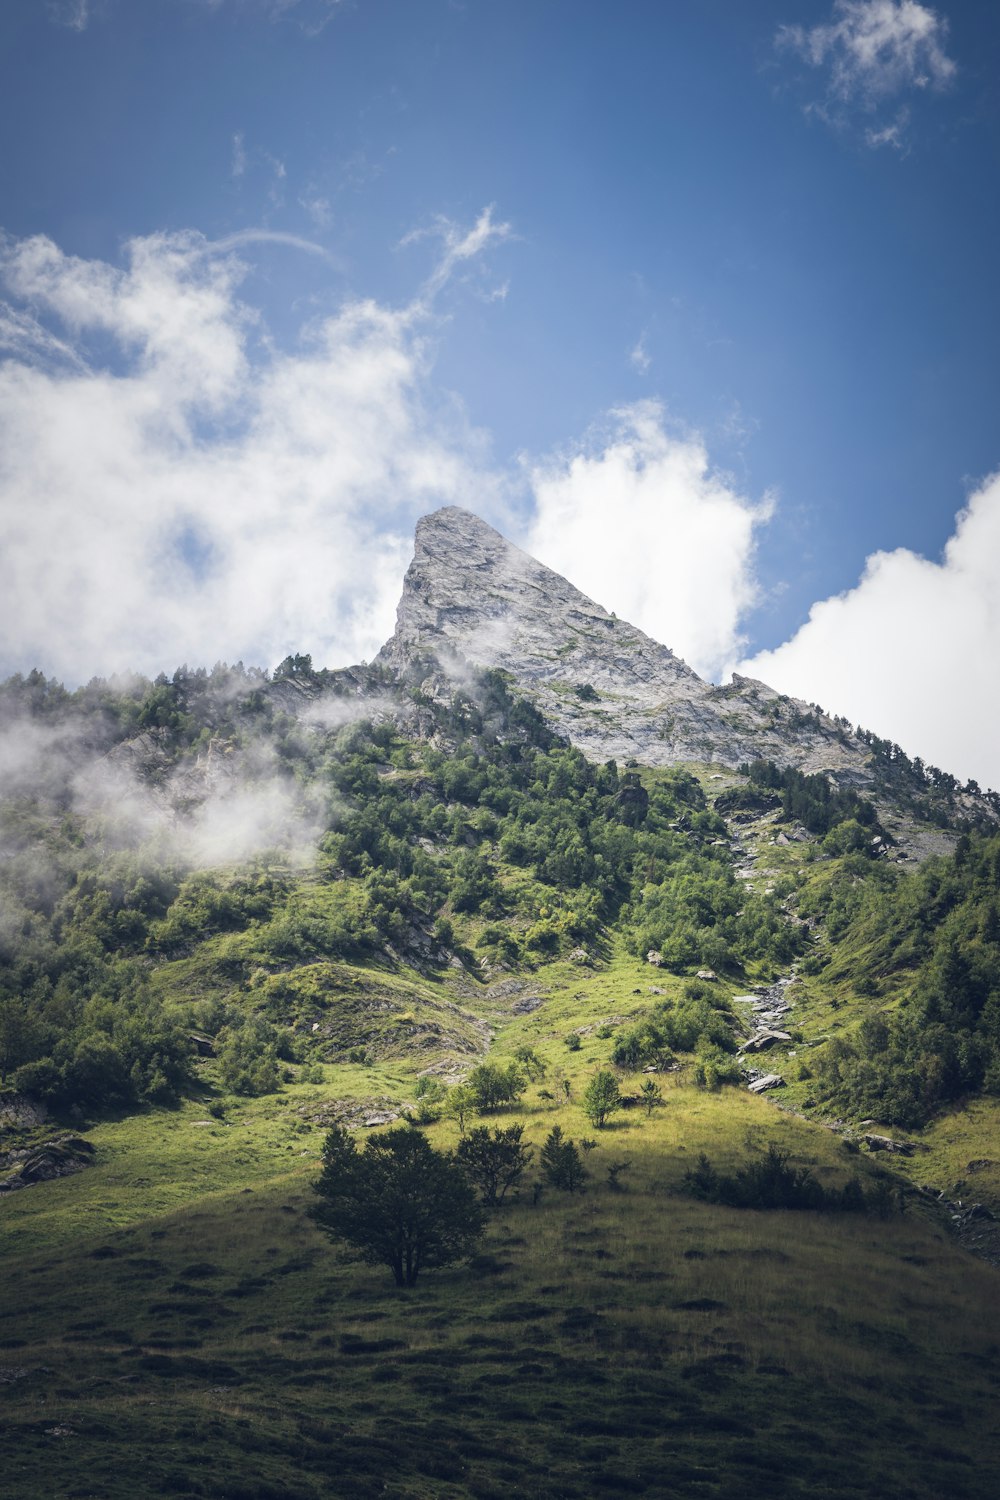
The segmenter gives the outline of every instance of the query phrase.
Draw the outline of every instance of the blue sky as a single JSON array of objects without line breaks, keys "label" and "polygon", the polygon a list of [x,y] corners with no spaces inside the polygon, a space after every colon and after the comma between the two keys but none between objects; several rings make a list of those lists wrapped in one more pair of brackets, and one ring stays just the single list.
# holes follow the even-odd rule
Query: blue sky
[{"label": "blue sky", "polygon": [[300,647],[333,664],[372,652],[388,629],[415,516],[439,503],[466,503],[714,677],[737,665],[876,728],[957,773],[1000,783],[995,714],[979,703],[1000,648],[1000,520],[996,277],[1000,14],[994,4],[863,0],[266,0],[6,0],[0,14],[0,218],[7,363],[0,399],[0,497],[7,520],[2,668],[42,667],[66,678],[238,656],[267,662]]}]

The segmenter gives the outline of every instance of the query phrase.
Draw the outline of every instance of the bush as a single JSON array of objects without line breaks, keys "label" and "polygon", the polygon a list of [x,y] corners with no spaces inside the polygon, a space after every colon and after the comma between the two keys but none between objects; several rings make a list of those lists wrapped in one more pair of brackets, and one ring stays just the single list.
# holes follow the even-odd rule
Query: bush
[{"label": "bush", "polygon": [[218,1064],[220,1081],[227,1090],[243,1096],[259,1096],[277,1091],[280,1081],[278,1065],[279,1035],[275,1027],[261,1017],[255,1016],[242,1019],[220,1031],[218,1038]]},{"label": "bush", "polygon": [[779,1209],[845,1211],[867,1211],[869,1207],[878,1207],[874,1191],[870,1204],[858,1179],[853,1179],[840,1190],[825,1190],[808,1168],[789,1166],[788,1154],[772,1143],[763,1155],[751,1157],[731,1175],[719,1174],[705,1154],[701,1154],[695,1167],[684,1174],[684,1187],[689,1194],[704,1201],[723,1204],[733,1207],[768,1210]]},{"label": "bush", "polygon": [[481,1113],[489,1112],[517,1102],[526,1087],[526,1078],[516,1062],[511,1062],[505,1067],[496,1064],[484,1063],[473,1069],[467,1080],[467,1086],[471,1091],[473,1107]]}]

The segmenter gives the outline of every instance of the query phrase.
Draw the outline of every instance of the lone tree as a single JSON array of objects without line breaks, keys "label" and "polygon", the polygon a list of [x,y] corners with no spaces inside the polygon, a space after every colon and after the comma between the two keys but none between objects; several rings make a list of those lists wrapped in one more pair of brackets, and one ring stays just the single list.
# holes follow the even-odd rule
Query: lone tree
[{"label": "lone tree", "polygon": [[584,1094],[583,1107],[588,1119],[598,1128],[603,1128],[608,1115],[622,1106],[621,1094],[617,1080],[614,1074],[608,1070],[600,1070],[590,1081]]},{"label": "lone tree", "polygon": [[491,1207],[501,1204],[507,1191],[518,1184],[531,1160],[533,1148],[522,1144],[523,1125],[515,1124],[505,1129],[498,1128],[491,1132],[488,1127],[478,1127],[470,1131],[459,1143],[455,1157],[481,1192],[484,1205]]},{"label": "lone tree", "polygon": [[542,1146],[540,1162],[545,1179],[553,1186],[571,1193],[582,1191],[587,1174],[577,1148],[573,1140],[565,1138],[560,1127],[555,1125]]},{"label": "lone tree", "polygon": [[484,1217],[466,1173],[451,1155],[435,1151],[418,1131],[405,1126],[369,1138],[361,1152],[342,1126],[329,1131],[324,1146],[322,1172],[313,1187],[321,1201],[310,1209],[311,1218],[327,1233],[356,1247],[365,1263],[388,1265],[398,1286],[413,1286],[421,1270],[447,1265],[471,1255],[484,1229]]},{"label": "lone tree", "polygon": [[474,1107],[474,1099],[472,1090],[465,1084],[457,1084],[448,1091],[445,1104],[445,1112],[451,1117],[457,1120],[461,1134],[465,1134],[465,1122],[466,1116]]},{"label": "lone tree", "polygon": [[651,1116],[654,1109],[662,1106],[664,1102],[662,1092],[656,1083],[649,1079],[642,1086],[640,1092],[642,1103],[646,1111],[647,1117]]}]

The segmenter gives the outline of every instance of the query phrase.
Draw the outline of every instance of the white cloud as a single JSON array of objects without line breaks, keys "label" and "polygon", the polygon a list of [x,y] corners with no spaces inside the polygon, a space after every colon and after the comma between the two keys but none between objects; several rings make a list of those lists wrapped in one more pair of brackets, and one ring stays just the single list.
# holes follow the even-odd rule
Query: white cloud
[{"label": "white cloud", "polygon": [[323,826],[319,809],[305,790],[283,773],[272,747],[261,741],[237,755],[221,776],[202,769],[186,772],[177,769],[164,785],[155,789],[129,762],[114,755],[87,759],[70,775],[69,788],[74,810],[85,818],[90,837],[98,834],[105,847],[157,850],[159,856],[195,868],[241,863],[266,850],[280,850],[296,864],[311,865]]},{"label": "white cloud", "polygon": [[56,337],[31,315],[4,302],[0,302],[0,355],[5,354],[26,360],[64,361],[82,370],[86,368],[85,363],[70,345]]},{"label": "white cloud", "polygon": [[957,67],[942,48],[948,24],[934,11],[915,0],[835,0],[832,22],[810,28],[793,25],[779,28],[779,43],[797,50],[812,66],[828,68],[831,91],[843,99],[879,97],[913,87],[941,86],[953,79]]},{"label": "white cloud", "polygon": [[490,246],[511,239],[513,231],[510,224],[493,220],[494,205],[489,205],[479,216],[472,228],[468,229],[443,216],[437,216],[431,228],[410,231],[400,242],[401,248],[428,237],[440,239],[442,252],[425,284],[423,294],[424,300],[430,301],[453,276],[457,268],[476,259]]},{"label": "white cloud", "polygon": [[647,373],[651,365],[652,361],[647,348],[645,330],[639,338],[629,353],[629,359],[634,368],[643,374]]},{"label": "white cloud", "polygon": [[[0,671],[31,667],[75,681],[130,668],[150,672],[222,658],[272,665],[290,651],[309,651],[319,663],[335,665],[370,657],[389,633],[415,518],[444,502],[490,507],[496,483],[479,462],[479,441],[448,402],[436,402],[429,375],[430,292],[400,311],[359,300],[304,328],[295,348],[276,349],[239,293],[245,263],[192,233],[151,236],[128,244],[123,267],[69,257],[45,237],[0,243],[0,274],[18,307],[0,384]],[[487,245],[497,232],[487,218],[445,246],[448,267]]]},{"label": "white cloud", "polygon": [[[73,682],[132,668],[150,673],[223,658],[267,666],[298,650],[329,666],[370,658],[389,634],[416,517],[444,503],[462,504],[504,525],[518,478],[489,469],[483,438],[463,425],[459,403],[434,389],[430,352],[434,295],[446,278],[511,232],[485,212],[470,231],[442,224],[443,256],[413,303],[398,310],[359,300],[305,326],[290,348],[278,348],[241,294],[246,239],[216,246],[194,233],[149,236],[128,245],[122,266],[71,258],[46,238],[0,241],[0,276],[10,298],[0,309],[0,603],[0,674],[33,666]],[[701,437],[671,430],[656,402],[642,402],[614,413],[610,428],[560,454],[521,465],[533,509],[524,544],[594,597],[669,645],[705,675],[715,675],[743,652],[742,624],[755,599],[754,542],[772,507],[741,494],[731,477],[714,471]],[[853,591],[819,603],[793,640],[740,666],[776,687],[844,714],[963,777],[1000,784],[1000,709],[991,685],[1000,651],[1000,476],[973,495],[939,564],[903,550],[875,555]]]},{"label": "white cloud", "polygon": [[[779,50],[793,52],[825,76],[826,96],[809,108],[834,124],[844,124],[854,108],[872,114],[887,102],[905,92],[944,88],[953,81],[958,68],[944,49],[948,23],[935,10],[914,0],[835,0],[830,22],[811,27],[784,24],[775,37]],[[902,110],[890,121],[865,131],[867,145],[901,148],[908,114]]]},{"label": "white cloud", "polygon": [[86,29],[91,17],[90,0],[48,0],[47,9],[52,20],[66,28],[80,32]]},{"label": "white cloud", "polygon": [[1000,788],[1000,701],[996,690],[1000,643],[1000,473],[982,483],[960,515],[939,564],[905,549],[871,555],[857,588],[813,605],[808,621],[789,642],[742,664],[738,670],[763,679],[778,689],[825,706],[902,745],[905,750],[956,775]]},{"label": "white cloud", "polygon": [[329,228],[333,221],[334,215],[329,199],[317,193],[311,193],[299,197],[299,204],[305,211],[317,229]]},{"label": "white cloud", "polygon": [[910,117],[909,109],[901,108],[893,120],[880,128],[869,127],[865,132],[866,144],[873,148],[886,146],[901,152],[907,151],[906,132]]},{"label": "white cloud", "polygon": [[537,508],[527,541],[530,550],[589,594],[676,651],[703,675],[716,675],[740,648],[740,621],[756,596],[753,572],[754,531],[772,513],[771,501],[755,504],[739,493],[727,476],[713,472],[703,441],[696,435],[675,435],[666,430],[662,408],[656,402],[640,402],[616,412],[616,430],[584,451],[558,457],[529,471]]},{"label": "white cloud", "polygon": [[247,167],[247,157],[244,132],[240,131],[233,134],[232,139],[232,151],[231,174],[234,179],[240,179],[245,175]]},{"label": "white cloud", "polygon": [[[94,750],[87,739],[94,726],[70,717],[43,722],[29,717],[8,719],[0,727],[0,797],[15,799],[29,796],[72,810],[86,821],[88,839],[99,841],[102,847],[141,850],[192,868],[242,862],[266,850],[279,849],[296,863],[311,864],[323,825],[317,797],[290,778],[267,740],[258,740],[239,750],[175,767],[166,780],[151,781],[127,742],[106,755]],[[0,856],[10,854],[0,838]]]}]

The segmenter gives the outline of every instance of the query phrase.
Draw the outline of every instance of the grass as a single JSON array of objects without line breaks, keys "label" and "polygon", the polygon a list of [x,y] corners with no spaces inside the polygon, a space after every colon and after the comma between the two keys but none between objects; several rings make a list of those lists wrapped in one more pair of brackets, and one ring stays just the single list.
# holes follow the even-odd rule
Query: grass
[{"label": "grass", "polygon": [[137,1461],[148,1494],[456,1496],[637,1494],[734,1496],[766,1474],[768,1494],[794,1496],[988,1494],[997,1459],[989,1416],[993,1387],[990,1337],[976,1302],[988,1294],[986,1267],[958,1279],[951,1246],[921,1219],[882,1223],[726,1212],[669,1196],[657,1180],[658,1158],[636,1160],[625,1196],[596,1187],[583,1198],[521,1202],[494,1218],[485,1251],[473,1267],[426,1277],[412,1294],[397,1294],[384,1271],[345,1264],[301,1214],[307,1198],[301,1177],[170,1214],[141,1229],[81,1241],[40,1265],[29,1260],[8,1265],[21,1290],[17,1312],[0,1320],[0,1361],[20,1375],[4,1387],[8,1493],[18,1496],[134,1495]]},{"label": "grass", "polygon": [[[665,1074],[662,1110],[621,1112],[604,1131],[592,1131],[579,1105],[587,1078],[613,1044],[590,1030],[571,1054],[562,1036],[647,1002],[650,969],[621,957],[597,973],[557,963],[533,977],[544,1006],[502,1023],[497,1055],[532,1044],[549,1069],[513,1113],[536,1148],[556,1122],[572,1137],[594,1136],[586,1195],[526,1194],[492,1218],[484,1248],[472,1265],[425,1276],[412,1293],[397,1293],[386,1270],[351,1264],[304,1216],[322,1133],[306,1120],[319,1100],[366,1095],[412,1096],[413,1066],[329,1067],[324,1086],[294,1085],[277,1096],[228,1106],[223,1126],[198,1102],[94,1129],[99,1164],[81,1175],[12,1196],[4,1204],[0,1371],[6,1493],[20,1500],[134,1496],[139,1472],[145,1495],[394,1497],[404,1500],[615,1495],[734,1497],[762,1489],[774,1497],[993,1497],[1000,1445],[991,1415],[998,1381],[995,1271],[963,1254],[919,1205],[897,1218],[741,1212],[697,1203],[677,1193],[685,1169],[703,1149],[723,1168],[773,1139],[830,1185],[859,1165],[835,1136],[735,1089],[709,1095]],[[623,1193],[608,1188],[607,1165],[626,1158]],[[453,1144],[458,1127],[444,1121],[429,1132],[436,1145]],[[539,1099],[560,1074],[572,1096]]]},{"label": "grass", "polygon": [[[588,1077],[609,1061],[616,1027],[684,983],[611,945],[593,967],[560,960],[519,975],[520,993],[498,994],[454,971],[435,981],[408,970],[323,962],[262,979],[310,1038],[314,1018],[333,1027],[308,1056],[326,1058],[322,1083],[288,1082],[279,1094],[243,1101],[220,1095],[214,1062],[199,1062],[199,1090],[180,1107],[103,1123],[86,1132],[97,1148],[96,1165],[76,1176],[11,1195],[0,1203],[0,1419],[4,1493],[14,1500],[117,1500],[142,1495],[420,1500],[584,1500],[608,1494],[736,1500],[754,1492],[789,1500],[991,1500],[1000,1487],[1000,1437],[993,1416],[1000,1379],[996,1271],[962,1251],[930,1204],[913,1194],[896,1217],[746,1212],[698,1203],[681,1193],[684,1172],[704,1150],[723,1171],[773,1141],[829,1187],[885,1170],[1000,1203],[997,1101],[980,1100],[919,1132],[914,1157],[889,1163],[847,1151],[838,1134],[740,1090],[697,1091],[685,1071],[658,1076],[665,1104],[650,1116],[633,1107],[595,1131],[580,1108]],[[355,1264],[318,1232],[305,1213],[329,1111],[374,1100],[405,1108],[423,1071],[471,1065],[490,1039],[498,1061],[529,1045],[546,1065],[519,1105],[489,1123],[520,1122],[535,1152],[556,1123],[573,1139],[594,1138],[584,1196],[527,1190],[492,1217],[482,1250],[471,1264],[424,1276],[413,1292],[397,1292],[386,1269]],[[789,1026],[804,1039],[765,1057],[790,1079],[781,1102],[803,1107],[811,1084],[794,1076],[814,1042],[843,1023],[843,990],[817,976],[800,981]],[[159,971],[155,981],[183,999],[226,995],[234,939],[221,937]],[[793,877],[806,855],[803,846],[773,847],[766,827],[756,830],[759,864]],[[454,1146],[459,1127],[444,1120],[427,1132],[438,1147]],[[621,1192],[610,1188],[607,1168],[625,1160]],[[515,1009],[526,995],[543,1002],[527,1014]],[[637,1093],[642,1076],[623,1077],[623,1090]],[[365,1063],[343,1060],[365,1041]]]}]

